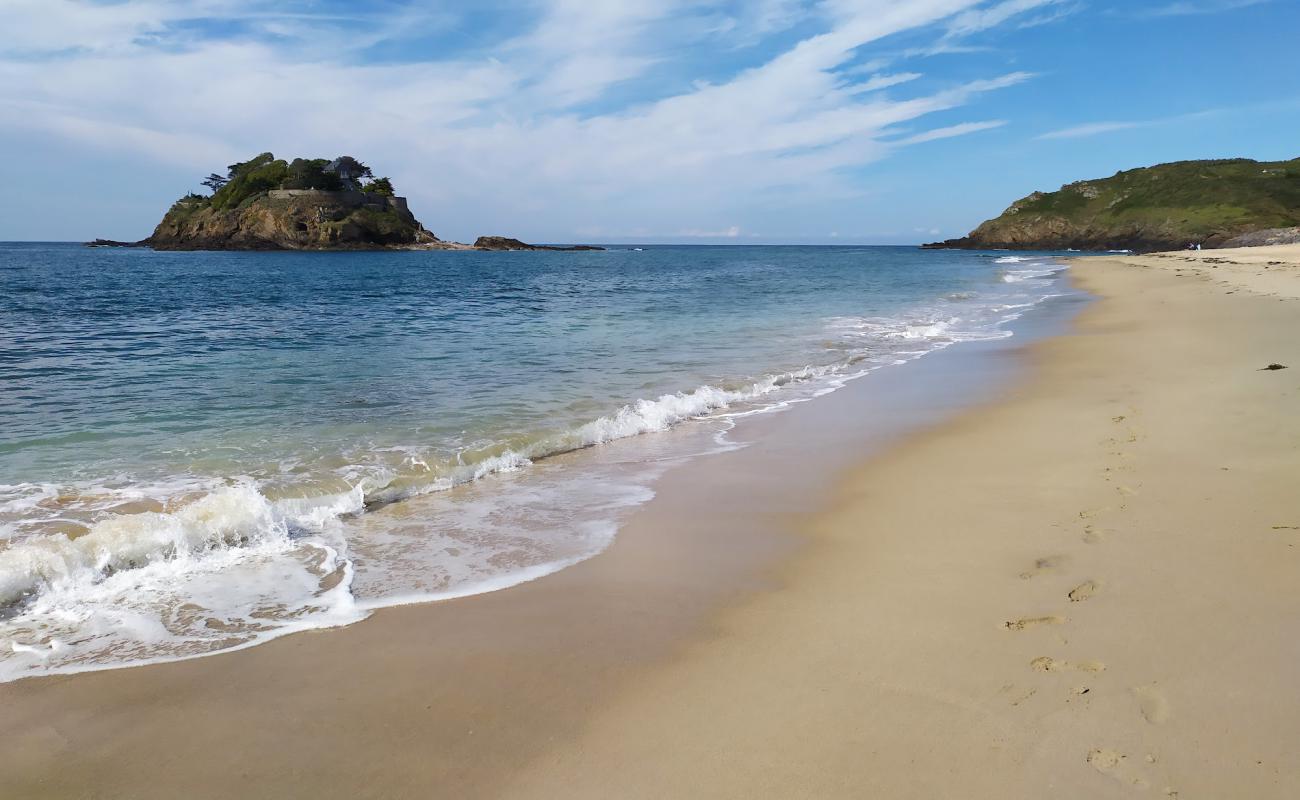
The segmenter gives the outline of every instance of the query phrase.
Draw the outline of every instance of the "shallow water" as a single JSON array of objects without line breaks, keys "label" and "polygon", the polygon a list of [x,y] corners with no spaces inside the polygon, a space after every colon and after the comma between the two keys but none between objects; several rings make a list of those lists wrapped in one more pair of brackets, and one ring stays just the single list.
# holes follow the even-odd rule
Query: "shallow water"
[{"label": "shallow water", "polygon": [[157,253],[145,250],[90,250],[74,245],[7,244],[0,254],[0,679],[183,658],[257,643],[296,630],[354,622],[376,607],[490,591],[551,572],[601,551],[630,510],[653,495],[654,478],[684,459],[734,445],[726,434],[739,421],[832,391],[843,382],[960,342],[1008,336],[1007,322],[1062,290],[1059,269],[1048,256],[919,251],[911,248],[667,247],[587,253]]}]

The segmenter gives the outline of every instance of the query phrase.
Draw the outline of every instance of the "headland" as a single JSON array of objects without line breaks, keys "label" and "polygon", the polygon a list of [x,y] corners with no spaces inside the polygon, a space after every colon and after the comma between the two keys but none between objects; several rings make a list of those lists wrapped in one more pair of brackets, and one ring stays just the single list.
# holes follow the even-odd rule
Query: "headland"
[{"label": "headland", "polygon": [[1076,181],[1051,192],[1035,192],[1013,203],[1002,215],[983,223],[965,237],[925,245],[929,248],[1104,251],[1125,250],[1148,252],[1196,247],[1213,248],[1300,242],[1300,159],[1263,163],[1248,159],[1228,159],[1175,162],[1119,172],[1110,178]]}]

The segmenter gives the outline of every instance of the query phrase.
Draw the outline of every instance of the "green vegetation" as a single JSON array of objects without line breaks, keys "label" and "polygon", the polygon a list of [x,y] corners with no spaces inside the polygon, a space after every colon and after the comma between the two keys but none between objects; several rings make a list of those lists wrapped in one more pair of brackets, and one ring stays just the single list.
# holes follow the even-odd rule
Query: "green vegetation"
[{"label": "green vegetation", "polygon": [[1051,193],[1035,193],[1013,204],[1004,214],[979,226],[966,240],[956,240],[956,246],[1020,247],[1133,247],[1141,249],[1181,247],[1194,241],[1212,245],[1255,230],[1300,226],[1300,161],[1261,162],[1245,159],[1176,162],[1120,172],[1109,178],[1076,182]]},{"label": "green vegetation", "polygon": [[[275,189],[310,189],[327,191],[360,190],[386,196],[394,196],[392,181],[387,178],[373,179],[373,173],[369,167],[351,156],[341,156],[333,160],[320,158],[308,159],[296,158],[291,162],[276,158],[271,152],[265,152],[247,161],[229,165],[226,177],[212,172],[201,184],[213,190],[211,197],[205,199],[211,208],[218,211],[239,208]],[[371,178],[370,183],[362,184],[363,178]]]},{"label": "green vegetation", "polygon": [[219,210],[238,208],[245,201],[280,187],[289,176],[289,167],[285,161],[275,159],[274,155],[266,152],[248,161],[231,165],[229,169],[229,182],[216,191],[210,201],[212,208]]},{"label": "green vegetation", "polygon": [[394,188],[389,177],[381,177],[375,179],[363,187],[363,191],[368,193],[385,196],[394,196]]},{"label": "green vegetation", "polygon": [[344,188],[343,183],[337,174],[325,170],[330,161],[326,159],[308,159],[296,158],[289,165],[289,175],[280,188],[291,189],[310,189],[332,191],[338,191]]}]

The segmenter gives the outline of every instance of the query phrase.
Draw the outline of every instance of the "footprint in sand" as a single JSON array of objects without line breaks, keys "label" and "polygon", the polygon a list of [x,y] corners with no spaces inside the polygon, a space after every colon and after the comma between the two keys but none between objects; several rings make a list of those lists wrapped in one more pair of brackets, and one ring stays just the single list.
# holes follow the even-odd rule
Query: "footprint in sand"
[{"label": "footprint in sand", "polygon": [[1068,593],[1068,597],[1071,602],[1081,602],[1091,598],[1099,589],[1101,585],[1097,582],[1092,580],[1088,580],[1076,587]]},{"label": "footprint in sand", "polygon": [[1104,664],[1098,661],[1091,661],[1072,662],[1044,656],[1037,658],[1030,662],[1031,668],[1037,671],[1046,672],[1055,672],[1077,671],[1093,673],[1104,671],[1106,668]]},{"label": "footprint in sand", "polygon": [[[1097,748],[1088,752],[1086,759],[1088,764],[1102,774],[1126,784],[1141,788],[1147,788],[1151,785],[1148,780],[1143,777],[1137,764],[1132,763],[1127,755],[1115,750],[1107,748]],[[1155,758],[1149,756],[1148,761],[1153,762]]]},{"label": "footprint in sand", "polygon": [[1044,572],[1053,572],[1064,566],[1068,560],[1066,556],[1056,555],[1036,559],[1032,568],[1021,573],[1019,577],[1026,580],[1030,579]]},{"label": "footprint in sand", "polygon": [[1044,625],[1060,625],[1065,623],[1066,619],[1063,617],[1053,615],[1049,616],[1023,618],[1004,622],[1004,627],[1009,630],[1020,631]]},{"label": "footprint in sand", "polygon": [[1105,540],[1107,536],[1107,532],[1098,530],[1092,525],[1085,525],[1082,538],[1085,543],[1090,544],[1096,544]]},{"label": "footprint in sand", "polygon": [[1144,719],[1151,724],[1163,724],[1169,717],[1169,706],[1168,702],[1161,692],[1154,686],[1145,686],[1132,689],[1134,696],[1138,699],[1140,711]]}]

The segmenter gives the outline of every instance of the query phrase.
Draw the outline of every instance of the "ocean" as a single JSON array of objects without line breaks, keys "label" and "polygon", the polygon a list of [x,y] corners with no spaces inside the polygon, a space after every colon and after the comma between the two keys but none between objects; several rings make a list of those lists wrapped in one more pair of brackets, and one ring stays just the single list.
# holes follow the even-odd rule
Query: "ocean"
[{"label": "ocean", "polygon": [[509,587],[592,557],[608,545],[629,513],[653,497],[656,479],[678,464],[744,445],[734,432],[750,415],[771,414],[962,342],[1006,338],[1025,311],[1070,292],[1053,254],[978,253],[894,247],[762,247],[614,246],[603,252],[172,253],[63,244],[0,243],[0,680],[161,662],[248,647],[296,631],[350,624],[385,606],[455,598]]}]

